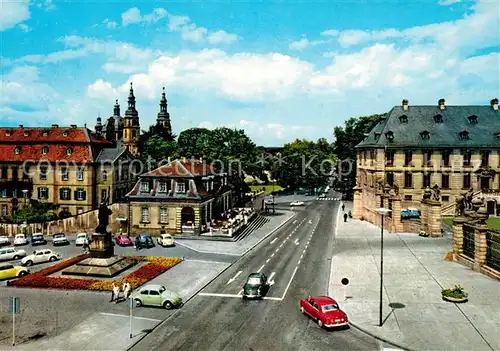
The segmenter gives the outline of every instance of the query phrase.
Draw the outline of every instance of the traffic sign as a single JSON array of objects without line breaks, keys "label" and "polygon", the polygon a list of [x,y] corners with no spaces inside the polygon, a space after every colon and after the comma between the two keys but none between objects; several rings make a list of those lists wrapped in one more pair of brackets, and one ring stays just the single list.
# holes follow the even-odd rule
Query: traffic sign
[{"label": "traffic sign", "polygon": [[20,313],[20,298],[18,297],[9,297],[9,313],[18,314]]},{"label": "traffic sign", "polygon": [[343,284],[341,285],[347,286],[349,283],[349,279],[347,278],[342,278],[341,283]]}]

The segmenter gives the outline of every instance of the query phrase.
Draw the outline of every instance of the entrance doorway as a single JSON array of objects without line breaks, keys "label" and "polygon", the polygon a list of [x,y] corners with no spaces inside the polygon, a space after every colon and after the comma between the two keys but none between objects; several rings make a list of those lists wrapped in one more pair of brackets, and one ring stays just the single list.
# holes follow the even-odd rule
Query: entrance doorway
[{"label": "entrance doorway", "polygon": [[480,182],[481,189],[489,189],[490,187],[490,177],[481,177]]},{"label": "entrance doorway", "polygon": [[492,200],[491,200],[487,202],[487,210],[488,214],[493,215],[495,215],[496,203],[496,201]]},{"label": "entrance doorway", "polygon": [[194,224],[195,216],[194,209],[191,207],[183,207],[181,211],[181,222],[183,226],[193,226]]}]

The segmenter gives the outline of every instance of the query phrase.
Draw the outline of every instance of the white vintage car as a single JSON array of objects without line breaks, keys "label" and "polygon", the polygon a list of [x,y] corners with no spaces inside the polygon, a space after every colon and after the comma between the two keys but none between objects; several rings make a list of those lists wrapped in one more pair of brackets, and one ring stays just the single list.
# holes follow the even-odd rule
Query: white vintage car
[{"label": "white vintage car", "polygon": [[77,234],[75,243],[77,247],[78,246],[82,246],[86,243],[87,245],[89,242],[89,235],[86,233],[80,233],[78,234]]},{"label": "white vintage car", "polygon": [[161,234],[161,235],[158,239],[158,244],[164,247],[170,247],[175,246],[175,242],[173,238],[170,234]]},{"label": "white vintage car", "polygon": [[297,206],[305,206],[305,203],[302,201],[294,201],[290,203],[291,208],[292,207]]},{"label": "white vintage car", "polygon": [[0,246],[3,245],[9,245],[11,244],[9,238],[6,236],[0,236]]},{"label": "white vintage car", "polygon": [[53,262],[62,258],[62,255],[51,250],[47,249],[43,250],[36,250],[32,252],[34,253],[25,257],[21,260],[21,264],[24,266],[30,266],[34,264],[37,264],[47,262]]},{"label": "white vintage car", "polygon": [[14,244],[16,246],[24,245],[28,244],[28,241],[25,234],[17,234],[14,239],[13,245]]},{"label": "white vintage car", "polygon": [[1,261],[8,260],[18,260],[26,256],[26,254],[25,250],[19,250],[15,248],[1,248],[0,251],[0,259]]}]

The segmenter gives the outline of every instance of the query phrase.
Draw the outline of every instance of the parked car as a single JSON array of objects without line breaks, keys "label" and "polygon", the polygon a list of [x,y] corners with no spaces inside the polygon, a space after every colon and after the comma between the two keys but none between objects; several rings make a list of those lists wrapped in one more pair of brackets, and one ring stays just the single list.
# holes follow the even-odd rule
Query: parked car
[{"label": "parked car", "polygon": [[28,240],[25,234],[17,234],[14,239],[13,245],[14,244],[16,246],[24,245],[28,244]]},{"label": "parked car", "polygon": [[246,282],[243,287],[243,292],[242,299],[257,298],[262,298],[268,291],[270,286],[267,279],[266,275],[262,273],[251,273],[248,277]]},{"label": "parked car", "polygon": [[47,250],[36,250],[32,252],[34,253],[25,257],[21,260],[21,264],[24,266],[30,266],[34,264],[37,264],[47,262],[53,262],[62,258],[61,254],[57,253],[56,253],[51,250],[45,249]]},{"label": "parked car", "polygon": [[69,245],[69,241],[65,234],[63,233],[58,233],[53,235],[53,239],[52,241],[54,246],[67,245]]},{"label": "parked car", "polygon": [[171,247],[175,246],[175,242],[173,238],[170,234],[161,234],[161,235],[158,239],[158,244],[164,247]]},{"label": "parked car", "polygon": [[89,235],[86,233],[81,233],[77,234],[75,242],[76,246],[83,246],[86,242],[88,245],[89,241]]},{"label": "parked car", "polygon": [[32,246],[39,245],[43,245],[47,244],[47,240],[44,237],[42,233],[35,233],[32,235],[31,242]]},{"label": "parked car", "polygon": [[11,265],[12,264],[3,264],[5,265],[0,265],[0,280],[9,279],[20,277],[24,276],[30,273],[30,270],[24,267]]},{"label": "parked car", "polygon": [[159,306],[164,308],[169,309],[182,306],[182,298],[176,293],[169,291],[162,285],[158,285],[150,284],[141,287],[135,291],[130,295],[130,298],[133,299],[137,307],[143,306]]},{"label": "parked car", "polygon": [[302,201],[294,201],[290,203],[291,208],[292,207],[297,206],[303,206],[306,204]]},{"label": "parked car", "polygon": [[139,248],[151,248],[155,246],[154,242],[152,238],[149,234],[145,233],[141,233],[139,236],[139,240],[138,244]]},{"label": "parked car", "polygon": [[333,298],[325,296],[320,296],[316,297],[310,297],[300,300],[300,309],[302,313],[307,315],[316,321],[320,327],[329,328],[340,327],[348,325],[348,316],[340,308],[337,302]]},{"label": "parked car", "polygon": [[24,250],[20,250],[13,248],[2,248],[4,249],[0,249],[0,260],[18,260],[26,256],[26,252]]},{"label": "parked car", "polygon": [[323,193],[319,195],[319,198],[326,198],[326,194]]},{"label": "parked car", "polygon": [[10,245],[11,244],[9,238],[6,236],[0,236],[0,246],[6,245]]},{"label": "parked car", "polygon": [[122,246],[131,246],[133,245],[133,241],[130,239],[128,235],[124,234],[120,234],[115,237],[115,241],[117,245]]}]

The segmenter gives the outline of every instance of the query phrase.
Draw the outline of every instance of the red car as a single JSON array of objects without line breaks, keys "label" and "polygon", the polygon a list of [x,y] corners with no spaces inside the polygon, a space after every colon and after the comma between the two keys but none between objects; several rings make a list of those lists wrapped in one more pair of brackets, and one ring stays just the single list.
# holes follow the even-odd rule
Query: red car
[{"label": "red car", "polygon": [[122,234],[115,237],[115,241],[117,245],[122,246],[132,246],[133,244],[132,240],[126,235]]},{"label": "red car", "polygon": [[340,308],[337,302],[332,298],[325,296],[319,296],[317,297],[310,297],[300,300],[300,309],[302,313],[307,315],[316,320],[319,326],[327,328],[339,327],[348,325],[348,320],[347,316]]}]

